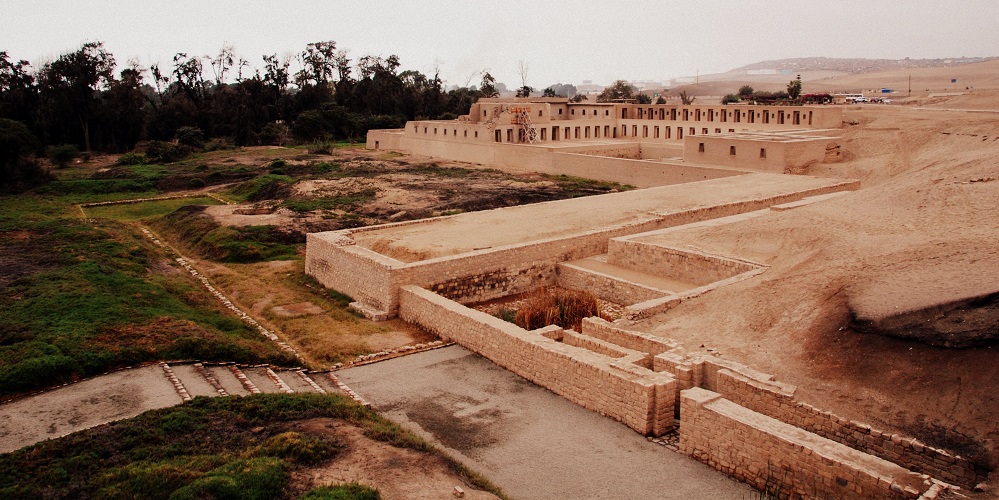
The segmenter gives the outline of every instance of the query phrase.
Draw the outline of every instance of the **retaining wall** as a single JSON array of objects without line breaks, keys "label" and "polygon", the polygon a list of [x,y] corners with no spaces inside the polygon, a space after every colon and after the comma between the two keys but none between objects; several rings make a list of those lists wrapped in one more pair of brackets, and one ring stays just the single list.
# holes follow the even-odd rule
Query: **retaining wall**
[{"label": "retaining wall", "polygon": [[847,446],[879,457],[911,470],[927,474],[943,481],[963,487],[970,488],[987,478],[988,470],[961,457],[926,445],[916,439],[879,431],[866,424],[846,419],[795,400],[793,393],[795,387],[765,380],[728,368],[720,368],[716,372],[715,390],[726,398],[749,409],[777,419]]},{"label": "retaining wall", "polygon": [[759,268],[760,266],[745,262],[688,250],[683,250],[622,238],[610,240],[608,247],[608,263],[658,276],[666,276],[677,280],[702,286]]},{"label": "retaining wall", "polygon": [[556,284],[561,287],[589,291],[595,294],[598,298],[626,306],[650,300],[667,295],[671,292],[653,288],[640,284],[631,282],[615,276],[608,275],[566,263],[559,263],[557,267],[557,275]]},{"label": "retaining wall", "polygon": [[699,388],[682,391],[681,400],[680,450],[694,458],[763,490],[776,491],[783,497],[881,499],[916,499],[933,484],[927,478],[884,460],[858,451],[753,411],[722,398],[719,394]]},{"label": "retaining wall", "polygon": [[[451,340],[490,359],[497,364],[582,406],[619,421],[642,434],[661,435],[673,427],[673,404],[675,397],[675,381],[667,374],[657,374],[634,363],[630,355],[619,359],[555,340],[549,337],[561,338],[560,327],[550,327],[534,331],[528,331],[492,316],[469,308],[416,286],[405,286],[401,288],[399,313],[402,319],[421,326],[445,339]],[[620,351],[607,347],[616,356]]]}]

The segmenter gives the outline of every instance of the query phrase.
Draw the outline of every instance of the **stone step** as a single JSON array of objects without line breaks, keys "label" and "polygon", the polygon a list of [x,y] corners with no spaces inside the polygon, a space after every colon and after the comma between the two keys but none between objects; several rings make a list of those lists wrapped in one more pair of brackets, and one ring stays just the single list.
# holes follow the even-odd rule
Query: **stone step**
[{"label": "stone step", "polygon": [[234,365],[230,365],[229,370],[245,389],[247,391],[251,394],[259,394],[261,391],[254,382],[250,380],[242,369]]},{"label": "stone step", "polygon": [[206,366],[206,368],[226,392],[230,395],[246,396],[252,394],[249,390],[238,378],[231,368],[239,368],[232,365],[214,365]]},{"label": "stone step", "polygon": [[244,367],[242,370],[247,379],[254,384],[259,391],[263,393],[280,393],[285,392],[275,382],[267,373],[270,369],[266,367]]},{"label": "stone step", "polygon": [[216,395],[225,397],[229,395],[228,391],[224,388],[212,372],[201,363],[195,363],[193,366],[202,377],[215,389]]},{"label": "stone step", "polygon": [[309,383],[307,379],[303,377],[301,370],[286,370],[276,371],[275,369],[275,374],[281,379],[292,392],[299,393],[308,393],[317,392],[315,386]]},{"label": "stone step", "polygon": [[180,364],[171,366],[177,377],[183,384],[192,397],[205,396],[212,397],[219,396],[217,391],[202,375],[194,364]]},{"label": "stone step", "polygon": [[288,385],[286,381],[281,378],[272,368],[268,368],[264,371],[267,376],[275,385],[279,390],[279,392],[290,394],[296,391]]},{"label": "stone step", "polygon": [[193,399],[193,398],[180,380],[176,375],[171,366],[164,362],[160,364],[165,376],[172,384],[175,390],[184,403]]},{"label": "stone step", "polygon": [[344,394],[342,390],[338,386],[329,376],[329,372],[316,372],[309,374],[309,377],[327,393],[330,394]]}]

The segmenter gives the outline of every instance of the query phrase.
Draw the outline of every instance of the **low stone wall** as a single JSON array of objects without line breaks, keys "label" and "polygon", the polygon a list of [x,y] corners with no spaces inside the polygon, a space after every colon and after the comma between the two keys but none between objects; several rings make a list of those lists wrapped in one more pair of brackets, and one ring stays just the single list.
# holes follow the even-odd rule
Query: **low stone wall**
[{"label": "low stone wall", "polygon": [[728,399],[749,409],[777,419],[847,446],[879,457],[911,470],[930,475],[943,481],[963,487],[970,488],[985,480],[988,473],[987,469],[946,451],[931,447],[913,438],[879,431],[866,424],[846,419],[798,401],[794,397],[794,387],[763,379],[730,367],[717,369],[714,389]]},{"label": "low stone wall", "polygon": [[[344,232],[307,233],[305,272],[316,279],[323,286],[347,295],[368,306],[383,311],[389,311],[393,303],[392,268],[403,263],[354,244]],[[365,279],[357,279],[361,275]]]},{"label": "low stone wall", "polygon": [[876,457],[868,455],[738,405],[723,398],[719,394],[699,388],[682,391],[681,400],[680,450],[696,459],[765,491],[777,493],[781,497],[883,499],[916,499],[933,485],[928,478]]},{"label": "low stone wall", "polygon": [[598,298],[626,306],[650,300],[668,295],[669,291],[660,290],[612,276],[566,263],[559,263],[557,269],[557,275],[556,284],[561,287],[589,291],[595,294]]},{"label": "low stone wall", "polygon": [[658,374],[635,364],[630,355],[619,359],[557,341],[550,337],[561,338],[560,327],[550,327],[534,331],[528,331],[492,316],[469,308],[416,286],[403,286],[400,293],[400,317],[484,356],[497,364],[582,406],[614,419],[643,434],[661,435],[674,427],[673,406],[675,398],[675,381],[667,374]]},{"label": "low stone wall", "polygon": [[624,238],[610,240],[608,247],[608,263],[658,276],[662,276],[701,286],[728,278],[761,267],[746,262],[710,255],[704,253],[661,246]]}]

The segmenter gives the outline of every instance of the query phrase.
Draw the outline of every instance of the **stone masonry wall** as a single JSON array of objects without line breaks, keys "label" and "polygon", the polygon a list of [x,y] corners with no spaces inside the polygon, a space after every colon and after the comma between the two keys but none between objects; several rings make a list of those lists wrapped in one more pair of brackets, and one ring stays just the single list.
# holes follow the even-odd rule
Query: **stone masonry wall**
[{"label": "stone masonry wall", "polygon": [[748,263],[692,251],[682,250],[625,239],[614,239],[609,242],[608,251],[608,263],[655,275],[668,277],[701,286],[728,278],[760,267]]},{"label": "stone masonry wall", "polygon": [[309,233],[307,237],[305,272],[316,279],[323,286],[348,295],[355,300],[386,312],[392,304],[392,267],[403,263],[352,244],[348,237],[335,233]]},{"label": "stone masonry wall", "polygon": [[906,499],[917,498],[932,485],[928,479],[884,460],[857,451],[748,409],[722,398],[719,394],[699,388],[682,391],[681,400],[680,450],[696,459],[765,491],[778,492],[781,497],[864,499]]},{"label": "stone masonry wall", "polygon": [[606,275],[598,272],[565,263],[560,263],[557,268],[557,275],[556,282],[558,286],[566,288],[589,291],[595,294],[598,298],[626,306],[665,296],[667,292],[636,283],[630,282],[618,277]]},{"label": "stone masonry wall", "polygon": [[931,447],[913,438],[882,432],[865,424],[849,420],[798,401],[793,396],[794,388],[752,377],[728,368],[717,369],[716,391],[735,403],[850,447],[879,457],[911,470],[927,474],[946,482],[969,488],[985,480],[988,470],[969,461],[946,451]]},{"label": "stone masonry wall", "polygon": [[673,402],[675,398],[675,381],[667,374],[658,374],[637,365],[628,357],[618,359],[553,340],[548,336],[560,337],[557,327],[528,331],[482,312],[471,309],[416,286],[404,286],[400,294],[400,318],[421,326],[446,339],[452,340],[488,358],[497,364],[578,404],[619,421],[642,434],[661,435],[673,427]]}]

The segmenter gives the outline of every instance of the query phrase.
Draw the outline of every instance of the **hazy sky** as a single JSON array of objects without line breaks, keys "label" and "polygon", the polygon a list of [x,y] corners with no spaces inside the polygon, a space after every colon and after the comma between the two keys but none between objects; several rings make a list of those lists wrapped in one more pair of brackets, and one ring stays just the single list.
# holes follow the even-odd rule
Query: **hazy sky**
[{"label": "hazy sky", "polygon": [[999,56],[999,0],[733,1],[546,1],[542,0],[464,1],[177,0],[154,2],[138,0],[4,0],[0,10],[0,48],[16,59],[26,59],[38,66],[93,39],[103,41],[121,64],[134,57],[145,66],[158,62],[169,68],[173,53],[214,54],[226,42],[255,67],[262,67],[261,54],[295,55],[310,42],[333,39],[355,59],[364,55],[399,55],[403,68],[431,74],[436,66],[449,84],[477,83],[484,68],[510,87],[520,86],[519,60],[528,67],[527,83],[539,89],[556,82],[579,83],[585,79],[605,84],[616,80],[664,80],[674,77],[721,72],[761,60],[805,56],[893,58]]}]

